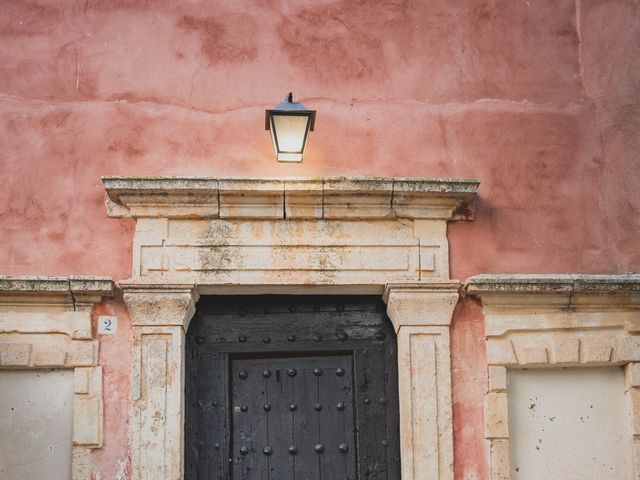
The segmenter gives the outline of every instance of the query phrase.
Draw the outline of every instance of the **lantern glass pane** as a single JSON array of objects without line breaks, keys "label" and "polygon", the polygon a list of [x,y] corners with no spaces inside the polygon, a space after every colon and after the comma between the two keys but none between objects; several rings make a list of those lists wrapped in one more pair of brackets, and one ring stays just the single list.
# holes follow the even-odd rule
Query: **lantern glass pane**
[{"label": "lantern glass pane", "polygon": [[277,139],[278,153],[298,153],[302,155],[309,118],[307,115],[283,115],[273,114],[273,125]]}]

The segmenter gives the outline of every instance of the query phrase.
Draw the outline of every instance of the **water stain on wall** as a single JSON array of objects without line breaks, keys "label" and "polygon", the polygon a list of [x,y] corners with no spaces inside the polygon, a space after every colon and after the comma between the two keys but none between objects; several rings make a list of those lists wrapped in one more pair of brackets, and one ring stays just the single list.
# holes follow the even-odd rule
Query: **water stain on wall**
[{"label": "water stain on wall", "polygon": [[282,48],[290,62],[306,73],[332,83],[345,80],[357,80],[383,78],[387,73],[387,67],[384,62],[384,42],[391,42],[398,46],[407,45],[411,32],[408,12],[410,2],[388,3],[383,4],[373,1],[344,1],[325,6],[314,6],[303,9],[294,15],[286,16],[278,29]]},{"label": "water stain on wall", "polygon": [[[227,14],[214,17],[197,17],[189,15],[184,15],[177,21],[177,27],[186,32],[197,35],[201,45],[201,55],[208,60],[209,65],[224,62],[240,62],[251,61],[256,58],[258,49],[253,26],[249,16],[230,18]],[[185,53],[179,52],[183,57]]]}]

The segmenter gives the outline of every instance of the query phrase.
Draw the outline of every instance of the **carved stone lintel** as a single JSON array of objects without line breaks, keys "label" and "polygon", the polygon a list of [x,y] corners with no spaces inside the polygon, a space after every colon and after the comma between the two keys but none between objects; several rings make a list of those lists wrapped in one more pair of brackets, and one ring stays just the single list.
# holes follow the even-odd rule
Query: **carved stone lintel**
[{"label": "carved stone lintel", "polygon": [[104,177],[103,182],[108,195],[107,205],[110,216],[185,218],[246,218],[285,219],[290,212],[294,218],[339,219],[427,218],[446,220],[472,220],[474,216],[476,192],[479,184],[476,180],[351,177],[303,178],[225,178],[203,177]]}]

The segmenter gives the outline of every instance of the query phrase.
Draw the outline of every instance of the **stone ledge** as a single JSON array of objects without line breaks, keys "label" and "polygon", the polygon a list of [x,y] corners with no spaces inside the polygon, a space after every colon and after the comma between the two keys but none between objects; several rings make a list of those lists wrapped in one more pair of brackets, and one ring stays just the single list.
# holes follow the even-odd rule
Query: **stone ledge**
[{"label": "stone ledge", "polygon": [[469,278],[464,287],[464,293],[481,298],[483,305],[491,311],[538,309],[556,310],[565,309],[620,311],[640,308],[640,274],[604,275],[575,274],[553,275],[538,274],[498,275],[490,275],[486,274]]},{"label": "stone ledge", "polygon": [[640,292],[640,274],[603,275],[595,274],[495,274],[484,274],[469,278],[465,286],[467,293],[478,294],[498,292],[513,293],[525,293],[590,292],[599,293]]},{"label": "stone ledge", "polygon": [[14,310],[23,308],[27,308],[31,305],[37,305],[45,310],[50,307],[56,309],[61,307],[71,311],[83,311],[90,310],[93,305],[100,302],[104,298],[112,297],[114,293],[114,283],[110,278],[97,276],[71,276],[67,277],[51,276],[0,276],[0,306],[4,309]]},{"label": "stone ledge", "polygon": [[454,220],[473,220],[475,210],[475,198],[479,184],[478,180],[344,177],[306,178],[287,177],[277,178],[160,177],[102,177],[107,194],[107,208],[110,216],[119,217],[214,218],[258,218],[273,219],[296,218],[336,219],[423,218]]},{"label": "stone ledge", "polygon": [[95,276],[72,276],[68,277],[50,276],[8,276],[2,275],[0,278],[0,295],[11,294],[75,294],[109,296],[113,296],[113,282],[109,277]]}]

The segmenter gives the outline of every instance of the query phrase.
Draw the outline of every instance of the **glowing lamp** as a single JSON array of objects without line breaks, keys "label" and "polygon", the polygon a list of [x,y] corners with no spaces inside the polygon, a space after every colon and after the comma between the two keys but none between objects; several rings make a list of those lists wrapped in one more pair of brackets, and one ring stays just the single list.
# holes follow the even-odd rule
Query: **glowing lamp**
[{"label": "glowing lamp", "polygon": [[292,93],[289,93],[285,100],[277,104],[274,109],[266,110],[265,115],[265,129],[270,131],[275,152],[278,161],[283,162],[301,162],[303,157],[309,131],[314,131],[315,116],[316,112],[312,110],[307,110],[300,102],[293,102],[292,97]]}]

